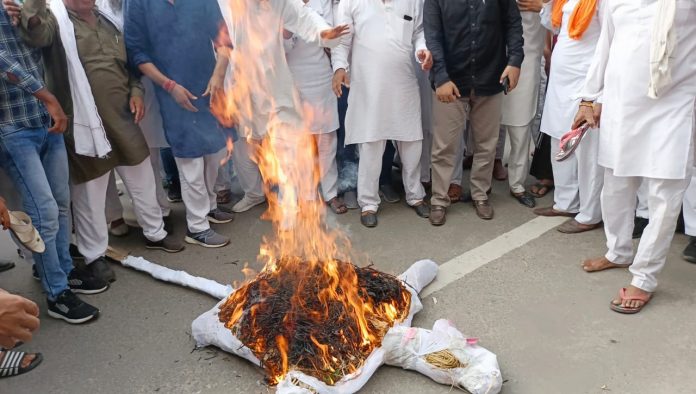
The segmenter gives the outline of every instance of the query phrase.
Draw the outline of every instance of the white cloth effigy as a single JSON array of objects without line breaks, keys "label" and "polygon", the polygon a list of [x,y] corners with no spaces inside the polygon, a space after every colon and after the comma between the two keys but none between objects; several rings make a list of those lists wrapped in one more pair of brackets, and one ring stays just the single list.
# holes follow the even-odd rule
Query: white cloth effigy
[{"label": "white cloth effigy", "polygon": [[111,152],[111,146],[106,134],[105,128],[99,115],[89,82],[79,57],[73,24],[70,20],[67,10],[62,1],[50,1],[49,6],[58,23],[60,38],[66,54],[69,81],[73,103],[74,121],[73,129],[76,154],[92,157],[104,157]]},{"label": "white cloth effigy", "polygon": [[676,13],[676,0],[659,0],[657,7],[657,13],[654,21],[651,41],[650,56],[650,82],[648,92],[650,98],[657,99],[661,89],[668,85],[671,80],[671,68],[672,54],[676,45],[676,34],[674,30],[674,25]]}]

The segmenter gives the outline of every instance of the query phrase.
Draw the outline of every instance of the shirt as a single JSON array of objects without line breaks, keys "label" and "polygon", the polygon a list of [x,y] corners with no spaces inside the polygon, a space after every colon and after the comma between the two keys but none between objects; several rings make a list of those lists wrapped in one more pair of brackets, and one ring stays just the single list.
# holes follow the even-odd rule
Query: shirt
[{"label": "shirt", "polygon": [[436,88],[450,81],[454,82],[462,95],[468,95],[473,88],[475,95],[487,96],[499,93],[503,90],[500,80],[500,76],[507,65],[520,67],[524,58],[522,25],[520,13],[515,0],[425,0],[424,9],[424,24],[427,47],[432,52],[434,63],[430,78]]},{"label": "shirt", "polygon": [[10,18],[4,8],[0,7],[0,127],[11,126],[26,128],[37,128],[49,126],[49,117],[44,105],[32,95],[44,87],[42,80],[42,71],[40,57],[40,51],[31,49],[20,40],[15,29],[11,24]]}]

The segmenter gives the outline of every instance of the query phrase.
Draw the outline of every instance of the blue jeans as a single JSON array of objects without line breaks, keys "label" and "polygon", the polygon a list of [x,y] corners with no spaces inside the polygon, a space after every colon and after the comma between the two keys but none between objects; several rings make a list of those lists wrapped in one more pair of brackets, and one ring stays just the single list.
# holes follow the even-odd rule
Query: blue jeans
[{"label": "blue jeans", "polygon": [[45,252],[33,255],[38,273],[49,300],[53,300],[68,288],[67,278],[74,266],[69,252],[70,236],[70,209],[69,175],[67,154],[62,135],[48,133],[46,128],[28,129],[9,126],[0,128],[0,163],[12,181],[22,199],[24,210],[31,218],[46,246]]}]

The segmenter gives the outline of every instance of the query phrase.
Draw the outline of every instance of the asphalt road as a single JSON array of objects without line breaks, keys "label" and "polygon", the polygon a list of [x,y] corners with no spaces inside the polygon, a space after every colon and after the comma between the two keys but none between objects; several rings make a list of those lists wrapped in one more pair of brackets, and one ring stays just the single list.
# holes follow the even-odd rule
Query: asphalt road
[{"label": "asphalt road", "polygon": [[[622,316],[610,311],[607,305],[620,287],[629,283],[629,273],[620,270],[590,275],[580,269],[582,259],[604,253],[604,235],[601,230],[579,235],[563,235],[550,228],[555,223],[539,221],[550,229],[539,237],[525,237],[525,231],[513,232],[535,219],[533,213],[508,197],[506,184],[497,182],[491,199],[496,209],[496,219],[488,223],[477,219],[470,205],[460,204],[452,208],[445,227],[433,228],[402,203],[383,206],[377,230],[360,227],[358,213],[354,211],[337,219],[349,231],[355,247],[367,253],[379,269],[397,275],[418,259],[429,258],[441,264],[466,264],[468,258],[477,260],[476,269],[459,276],[450,276],[446,285],[423,299],[425,309],[414,319],[414,326],[429,327],[439,318],[448,318],[465,334],[482,339],[479,343],[497,354],[505,382],[503,394],[549,394],[622,393],[632,394],[693,393],[696,389],[696,302],[696,266],[681,261],[680,254],[688,238],[677,234],[654,301],[638,316]],[[213,306],[216,300],[206,295],[156,281],[143,274],[115,266],[118,279],[107,293],[86,298],[103,312],[98,321],[82,326],[72,326],[47,317],[40,285],[31,278],[29,265],[19,261],[16,269],[0,274],[0,287],[37,301],[41,308],[42,325],[33,342],[21,349],[42,352],[46,361],[30,374],[0,381],[0,393],[265,393],[273,390],[264,386],[262,372],[243,360],[214,349],[195,350],[189,327],[193,319]],[[112,240],[113,244],[152,261],[224,283],[242,279],[243,262],[255,263],[260,238],[270,226],[258,220],[263,207],[238,216],[234,223],[215,228],[233,238],[232,246],[215,251],[191,246],[176,256],[144,250],[142,235],[134,228],[129,236]],[[364,393],[448,393],[454,389],[438,385],[413,372],[383,366],[364,389]],[[509,232],[522,235],[519,248],[516,244],[498,253],[476,254],[477,248],[490,242],[505,246]],[[0,258],[17,260],[12,245],[3,234],[0,238]],[[183,236],[185,219],[181,205],[176,208],[177,233]],[[550,204],[548,197],[539,204]]]}]

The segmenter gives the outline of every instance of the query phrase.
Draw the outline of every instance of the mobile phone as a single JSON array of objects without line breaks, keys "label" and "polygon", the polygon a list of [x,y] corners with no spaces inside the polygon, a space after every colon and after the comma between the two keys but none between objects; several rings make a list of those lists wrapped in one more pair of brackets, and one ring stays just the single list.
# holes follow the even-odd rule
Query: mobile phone
[{"label": "mobile phone", "polygon": [[505,77],[502,83],[503,87],[503,91],[505,95],[507,95],[509,91],[509,86],[510,82],[509,77]]}]

